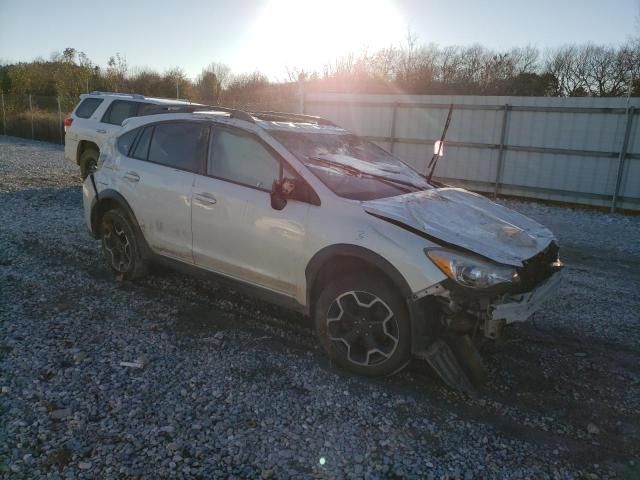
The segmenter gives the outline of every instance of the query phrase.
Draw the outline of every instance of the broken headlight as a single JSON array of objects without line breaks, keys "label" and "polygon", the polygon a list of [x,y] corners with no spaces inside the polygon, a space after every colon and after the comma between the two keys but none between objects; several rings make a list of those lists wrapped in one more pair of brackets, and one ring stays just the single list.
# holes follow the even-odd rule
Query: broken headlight
[{"label": "broken headlight", "polygon": [[443,249],[424,250],[427,255],[443,273],[463,286],[475,288],[489,288],[500,284],[519,283],[519,276],[515,268],[509,266],[492,263],[474,256]]}]

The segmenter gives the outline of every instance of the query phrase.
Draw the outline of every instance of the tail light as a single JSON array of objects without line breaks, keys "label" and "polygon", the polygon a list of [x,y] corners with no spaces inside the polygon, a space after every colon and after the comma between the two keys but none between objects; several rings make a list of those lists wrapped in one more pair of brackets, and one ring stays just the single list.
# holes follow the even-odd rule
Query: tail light
[{"label": "tail light", "polygon": [[67,128],[71,126],[73,122],[73,118],[71,117],[67,117],[69,118],[65,118],[63,124],[64,122],[64,128],[65,132],[69,129]]}]

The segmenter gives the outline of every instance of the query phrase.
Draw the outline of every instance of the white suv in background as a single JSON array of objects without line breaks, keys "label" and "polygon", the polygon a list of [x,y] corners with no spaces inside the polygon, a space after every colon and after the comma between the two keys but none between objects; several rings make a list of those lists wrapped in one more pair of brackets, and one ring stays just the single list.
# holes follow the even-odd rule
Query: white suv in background
[{"label": "white suv in background", "polygon": [[208,272],[312,316],[321,345],[336,364],[363,375],[387,375],[402,369],[413,355],[424,357],[448,384],[464,390],[487,374],[473,343],[482,337],[496,338],[506,323],[526,320],[558,285],[560,265],[555,237],[549,230],[530,219],[467,190],[437,186],[385,150],[325,120],[316,117],[270,112],[254,113],[218,108],[212,111],[163,114],[127,119],[121,132],[111,136],[102,149],[97,170],[83,184],[84,217],[91,234],[100,239],[110,268],[121,278],[132,279],[144,274],[149,261],[160,261],[194,272]]},{"label": "white suv in background", "polygon": [[83,178],[95,169],[98,160],[100,148],[105,139],[121,129],[122,122],[127,118],[146,114],[150,106],[179,106],[191,104],[185,101],[146,97],[138,94],[103,92],[96,92],[80,95],[80,101],[70,116],[64,120],[65,136],[65,158],[69,161],[78,164]]}]

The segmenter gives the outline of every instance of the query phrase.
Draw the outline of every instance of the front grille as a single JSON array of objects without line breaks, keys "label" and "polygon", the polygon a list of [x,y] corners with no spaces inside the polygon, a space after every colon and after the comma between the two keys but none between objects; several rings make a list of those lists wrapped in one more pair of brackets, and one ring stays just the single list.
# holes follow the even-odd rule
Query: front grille
[{"label": "front grille", "polygon": [[525,261],[523,267],[518,268],[517,270],[521,280],[518,290],[523,291],[529,291],[551,276],[558,268],[552,265],[558,258],[559,247],[553,241],[547,248],[533,257]]}]

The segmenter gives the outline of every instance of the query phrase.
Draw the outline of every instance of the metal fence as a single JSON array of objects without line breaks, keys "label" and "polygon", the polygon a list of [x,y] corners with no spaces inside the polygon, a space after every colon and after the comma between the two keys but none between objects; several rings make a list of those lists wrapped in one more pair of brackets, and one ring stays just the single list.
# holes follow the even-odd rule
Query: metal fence
[{"label": "metal fence", "polygon": [[423,172],[433,152],[433,142],[440,137],[450,104],[454,105],[451,123],[447,136],[444,158],[439,161],[434,177],[444,182],[482,192],[582,204],[640,211],[640,98],[566,98],[530,97],[372,95],[325,94],[305,94],[302,108],[305,113],[323,116],[374,141]]},{"label": "metal fence", "polygon": [[[323,116],[376,142],[423,172],[433,151],[433,142],[440,137],[449,106],[454,105],[451,125],[447,137],[445,156],[438,164],[435,177],[445,182],[482,192],[558,201],[604,207],[640,210],[640,98],[577,98],[452,96],[363,95],[302,93],[299,107],[303,112]],[[73,110],[78,98],[0,94],[1,122],[0,133],[64,144],[63,119]],[[294,108],[296,98],[290,90],[279,93],[277,105],[270,96],[251,106],[255,109]]]},{"label": "metal fence", "polygon": [[30,95],[8,95],[0,92],[0,101],[1,117],[0,134],[10,135],[58,143],[64,143],[64,130],[63,123],[64,119],[73,109],[78,100],[77,97],[62,97]]}]

